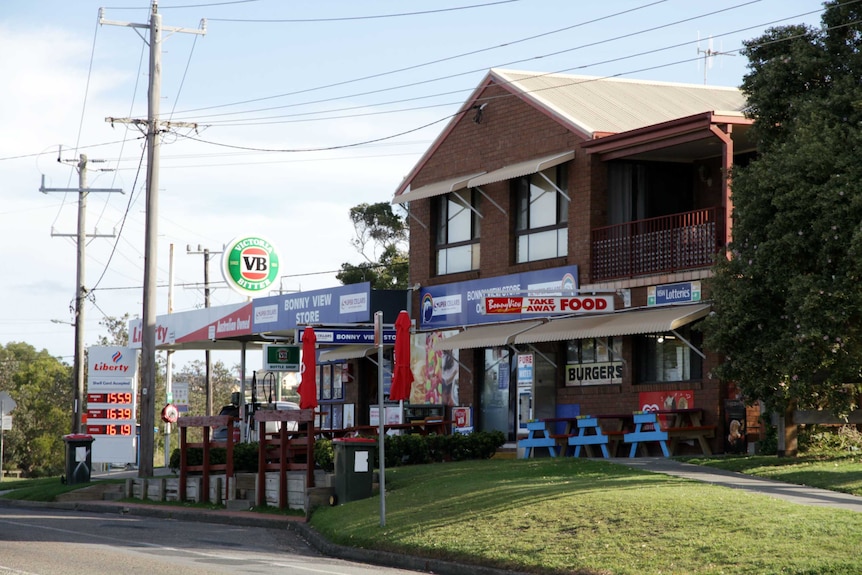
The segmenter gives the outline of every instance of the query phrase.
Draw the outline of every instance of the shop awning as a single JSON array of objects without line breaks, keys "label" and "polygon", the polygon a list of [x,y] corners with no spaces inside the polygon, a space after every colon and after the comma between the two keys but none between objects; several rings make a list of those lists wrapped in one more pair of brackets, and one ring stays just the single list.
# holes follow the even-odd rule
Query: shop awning
[{"label": "shop awning", "polygon": [[542,324],[542,321],[529,321],[523,322],[483,325],[468,328],[462,332],[438,341],[435,345],[437,350],[469,349],[483,347],[495,347],[508,345],[516,335]]},{"label": "shop awning", "polygon": [[574,158],[574,151],[570,151],[551,155],[506,166],[494,171],[474,177],[467,182],[466,187],[478,187],[487,184],[507,180],[540,172],[546,169],[571,160]]},{"label": "shop awning", "polygon": [[378,347],[371,345],[341,345],[343,346],[334,347],[321,350],[318,357],[320,363],[336,361],[343,361],[365,357],[376,351]]},{"label": "shop awning", "polygon": [[512,343],[521,344],[618,336],[653,333],[660,334],[670,332],[708,315],[711,307],[708,303],[693,305],[662,307],[618,312],[613,314],[573,317],[556,319],[517,335]]},{"label": "shop awning", "polygon": [[392,202],[395,204],[400,204],[420,199],[428,198],[450,193],[458,190],[466,188],[469,181],[483,174],[485,172],[473,173],[475,174],[461,176],[426,185],[416,189],[407,191],[395,197]]}]

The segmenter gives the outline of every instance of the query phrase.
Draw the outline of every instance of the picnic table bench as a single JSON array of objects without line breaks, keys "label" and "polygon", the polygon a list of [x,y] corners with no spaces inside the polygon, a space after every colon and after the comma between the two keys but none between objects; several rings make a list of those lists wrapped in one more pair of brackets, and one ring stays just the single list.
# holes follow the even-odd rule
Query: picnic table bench
[{"label": "picnic table bench", "polygon": [[[540,421],[527,423],[528,437],[520,440],[518,446],[526,449],[524,457],[529,457],[534,447],[548,448],[553,454],[567,455],[574,446],[574,456],[578,458],[583,450],[589,458],[593,456],[592,446],[600,446],[603,457],[614,457],[621,443],[630,444],[629,457],[638,452],[642,455],[648,455],[647,445],[656,443],[666,457],[675,453],[682,441],[696,441],[704,455],[712,453],[707,439],[715,437],[716,425],[702,425],[703,408],[683,408],[643,413],[639,412],[627,412],[545,418]],[[563,433],[552,433],[555,424],[565,423]]]},{"label": "picnic table bench", "polygon": [[[667,446],[668,432],[662,430],[657,414],[653,412],[650,413],[637,413],[633,414],[633,419],[635,426],[634,432],[624,434],[624,443],[631,443],[629,457],[634,458],[639,447],[645,450],[646,443],[653,442],[658,442],[664,456],[669,458],[670,454]],[[647,430],[643,426],[649,426]]]},{"label": "picnic table bench", "polygon": [[518,440],[518,448],[524,448],[524,459],[531,457],[533,448],[548,448],[551,457],[556,457],[557,445],[556,439],[552,438],[549,434],[544,421],[531,421],[526,424],[528,431],[528,437]]},{"label": "picnic table bench", "polygon": [[693,440],[697,442],[704,456],[713,454],[706,439],[715,437],[716,425],[702,425],[703,410],[699,408],[689,408],[687,409],[661,410],[654,412],[666,418],[666,428],[669,438],[669,446],[671,453],[675,453],[680,441]]}]

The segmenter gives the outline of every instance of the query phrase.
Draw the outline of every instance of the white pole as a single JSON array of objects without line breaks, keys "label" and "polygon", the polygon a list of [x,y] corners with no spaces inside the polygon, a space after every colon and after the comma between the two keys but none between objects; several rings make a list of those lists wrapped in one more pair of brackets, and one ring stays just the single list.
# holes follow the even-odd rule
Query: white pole
[{"label": "white pole", "polygon": [[384,402],[384,388],[383,339],[382,335],[383,325],[383,311],[377,311],[374,316],[375,322],[375,335],[377,340],[378,350],[378,412],[379,428],[378,433],[379,455],[379,480],[380,502],[380,527],[386,526],[385,507],[385,438],[384,423],[385,419]]},{"label": "white pole", "polygon": [[[172,313],[174,273],[174,244],[171,242],[169,254],[169,274],[167,303],[168,307],[168,314]],[[166,356],[166,404],[173,404],[172,385],[172,360],[173,350],[168,350]],[[164,454],[165,468],[170,468],[171,430],[171,423],[165,422],[165,441]]]},{"label": "white pole", "polygon": [[4,472],[3,471],[3,461],[4,463],[3,454],[3,435],[4,431],[3,418],[5,417],[5,413],[3,404],[3,400],[4,399],[0,398],[0,482],[2,482]]}]

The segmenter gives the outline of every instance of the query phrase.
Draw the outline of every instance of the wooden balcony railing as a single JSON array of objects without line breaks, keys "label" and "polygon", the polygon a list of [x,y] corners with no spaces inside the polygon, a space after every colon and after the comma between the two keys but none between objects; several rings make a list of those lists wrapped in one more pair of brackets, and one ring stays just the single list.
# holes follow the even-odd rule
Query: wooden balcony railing
[{"label": "wooden balcony railing", "polygon": [[715,255],[723,243],[723,210],[718,207],[635,221],[594,229],[591,241],[592,282],[657,274],[711,266]]}]

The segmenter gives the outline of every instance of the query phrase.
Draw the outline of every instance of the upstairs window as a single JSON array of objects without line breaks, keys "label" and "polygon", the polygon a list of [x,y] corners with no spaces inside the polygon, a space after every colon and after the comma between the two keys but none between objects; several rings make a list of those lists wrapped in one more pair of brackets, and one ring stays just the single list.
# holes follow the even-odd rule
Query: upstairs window
[{"label": "upstairs window", "polygon": [[479,194],[471,189],[436,197],[437,208],[436,227],[436,274],[443,275],[479,269],[480,242],[480,219],[478,215]]},{"label": "upstairs window", "polygon": [[567,170],[565,164],[514,180],[517,210],[516,217],[516,263],[520,263],[565,256],[567,255],[568,233],[568,215],[569,199],[559,191],[567,192]]}]

